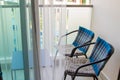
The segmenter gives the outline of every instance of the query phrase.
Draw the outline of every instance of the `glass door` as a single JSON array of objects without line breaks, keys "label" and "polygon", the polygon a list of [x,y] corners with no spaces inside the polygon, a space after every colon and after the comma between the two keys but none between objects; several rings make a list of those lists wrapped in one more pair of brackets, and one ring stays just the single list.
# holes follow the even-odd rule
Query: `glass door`
[{"label": "glass door", "polygon": [[[15,80],[15,78],[24,80],[23,62],[23,59],[22,58],[18,59],[17,56],[18,54],[18,58],[20,53],[20,57],[22,57],[21,55],[22,51],[22,48],[21,33],[20,16],[20,14],[19,1],[8,1],[3,0],[1,1],[0,2],[0,39],[1,37],[0,46],[0,64],[1,64],[3,80]],[[16,61],[20,62],[21,65],[17,64],[16,64],[15,60]],[[18,77],[18,76],[20,73],[22,77]],[[14,56],[15,54],[15,58]]]},{"label": "glass door", "polygon": [[34,64],[33,55],[33,50],[32,33],[32,22],[31,1],[29,0],[0,0],[0,63],[2,71],[2,74],[3,80],[34,80],[34,69],[33,62]]}]

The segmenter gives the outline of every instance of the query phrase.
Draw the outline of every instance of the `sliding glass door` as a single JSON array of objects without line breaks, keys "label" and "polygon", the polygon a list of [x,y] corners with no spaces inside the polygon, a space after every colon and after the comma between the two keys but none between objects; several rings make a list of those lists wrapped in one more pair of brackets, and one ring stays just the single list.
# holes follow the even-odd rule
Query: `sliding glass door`
[{"label": "sliding glass door", "polygon": [[34,65],[33,54],[33,50],[32,33],[32,22],[31,1],[29,0],[1,0],[0,3],[0,63],[2,70],[3,75],[2,73],[3,80],[34,80],[34,68],[33,63]]},{"label": "sliding glass door", "polygon": [[[0,44],[0,62],[3,74],[2,77],[3,75],[3,80],[12,80],[14,78],[18,78],[18,79],[20,78],[24,80],[24,74],[23,70],[19,71],[19,70],[17,72],[17,68],[18,69],[16,65],[18,64],[16,64],[12,63],[18,60],[20,62],[21,64],[21,66],[18,65],[19,69],[21,68],[23,68],[23,61],[24,60],[20,59],[19,60],[15,57],[13,58],[13,55],[18,53],[17,52],[17,51],[21,51],[22,53],[22,48],[21,33],[20,18],[20,14],[19,1],[0,1],[0,24],[1,22],[0,27],[0,41],[1,39]],[[18,76],[20,73],[22,77],[18,77]],[[14,73],[14,72],[16,72],[15,76]],[[13,59],[15,58],[16,58],[15,60]]]}]

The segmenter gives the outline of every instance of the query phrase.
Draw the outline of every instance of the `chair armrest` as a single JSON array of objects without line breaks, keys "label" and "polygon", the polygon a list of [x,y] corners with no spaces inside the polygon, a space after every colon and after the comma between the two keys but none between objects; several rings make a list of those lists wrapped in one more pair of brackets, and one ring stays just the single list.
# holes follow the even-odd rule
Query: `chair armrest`
[{"label": "chair armrest", "polygon": [[75,32],[78,32],[80,30],[75,30],[70,32],[65,34],[64,36],[66,36]]},{"label": "chair armrest", "polygon": [[[75,30],[73,31],[72,31],[68,33],[61,36],[58,42],[58,45],[56,46],[59,46],[62,38],[66,36],[75,32],[78,32],[80,30]],[[54,61],[55,61],[59,50],[57,49],[55,54]]]},{"label": "chair armrest", "polygon": [[96,64],[100,63],[109,59],[109,56],[107,56],[107,57],[101,60],[96,61],[91,63],[81,65],[81,66],[77,68],[74,74],[74,78],[78,72],[81,68],[95,64]]},{"label": "chair armrest", "polygon": [[87,42],[82,45],[75,47],[72,51],[70,56],[68,57],[73,57],[75,52],[78,48],[84,47],[90,45],[95,44],[95,42],[89,43]]},{"label": "chair armrest", "polygon": [[62,38],[75,32],[78,32],[80,30],[76,30],[72,31],[61,36],[59,40],[58,45],[59,46]]}]

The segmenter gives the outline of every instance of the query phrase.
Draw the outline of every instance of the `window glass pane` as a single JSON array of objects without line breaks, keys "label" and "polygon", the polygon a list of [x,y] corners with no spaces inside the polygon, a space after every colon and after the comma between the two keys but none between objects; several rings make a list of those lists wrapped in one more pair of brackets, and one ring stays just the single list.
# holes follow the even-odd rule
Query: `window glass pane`
[{"label": "window glass pane", "polygon": [[[24,72],[23,56],[22,43],[21,26],[25,26],[23,27],[26,28],[26,25],[21,25],[21,17],[26,16],[22,14],[20,14],[20,9],[19,0],[1,0],[0,3],[0,64],[2,69],[3,75],[3,80],[23,80],[25,79]],[[30,80],[34,80],[33,69],[33,55],[32,51],[33,47],[32,42],[32,29],[31,6],[28,9],[28,6],[26,6],[26,12],[25,12],[27,16],[26,15],[27,21],[26,19],[27,28],[26,33],[27,31],[27,37],[26,37],[28,41],[28,56],[30,68],[29,70],[30,74]],[[30,3],[28,0],[26,2],[27,4]],[[27,54],[26,52],[25,54]],[[31,66],[32,64],[32,68]]]},{"label": "window glass pane", "polygon": [[[18,58],[13,56],[15,55],[14,54],[18,55],[17,54],[18,51],[22,51],[21,35],[21,31],[20,18],[20,11],[19,7],[11,6],[3,6],[5,7],[1,7],[0,10],[0,31],[1,29],[0,34],[0,40],[1,38],[0,45],[0,62],[3,74],[3,80],[11,80],[15,78],[24,80],[24,74],[23,70],[20,71],[16,71],[17,74],[14,74],[15,66],[16,66],[18,65],[14,63],[16,59],[17,62]],[[24,63],[21,60],[20,58],[20,62]],[[17,77],[20,75],[21,75],[21,77]],[[21,65],[23,65],[22,63]]]}]

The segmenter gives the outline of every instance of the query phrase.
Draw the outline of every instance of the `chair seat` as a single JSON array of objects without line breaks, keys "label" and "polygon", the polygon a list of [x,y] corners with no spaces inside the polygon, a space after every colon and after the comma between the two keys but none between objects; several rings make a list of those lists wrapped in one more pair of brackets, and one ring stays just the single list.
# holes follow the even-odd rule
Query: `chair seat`
[{"label": "chair seat", "polygon": [[[84,64],[90,63],[89,60],[83,57],[84,58],[80,57],[82,58],[72,58],[68,57],[66,61],[66,65],[65,68],[67,69],[65,69],[68,73],[72,73],[71,74],[75,72],[78,67]],[[86,73],[95,74],[94,70],[93,70],[92,66],[86,66],[88,67],[81,68],[78,72],[78,74],[82,74],[85,73],[88,74]]]}]

